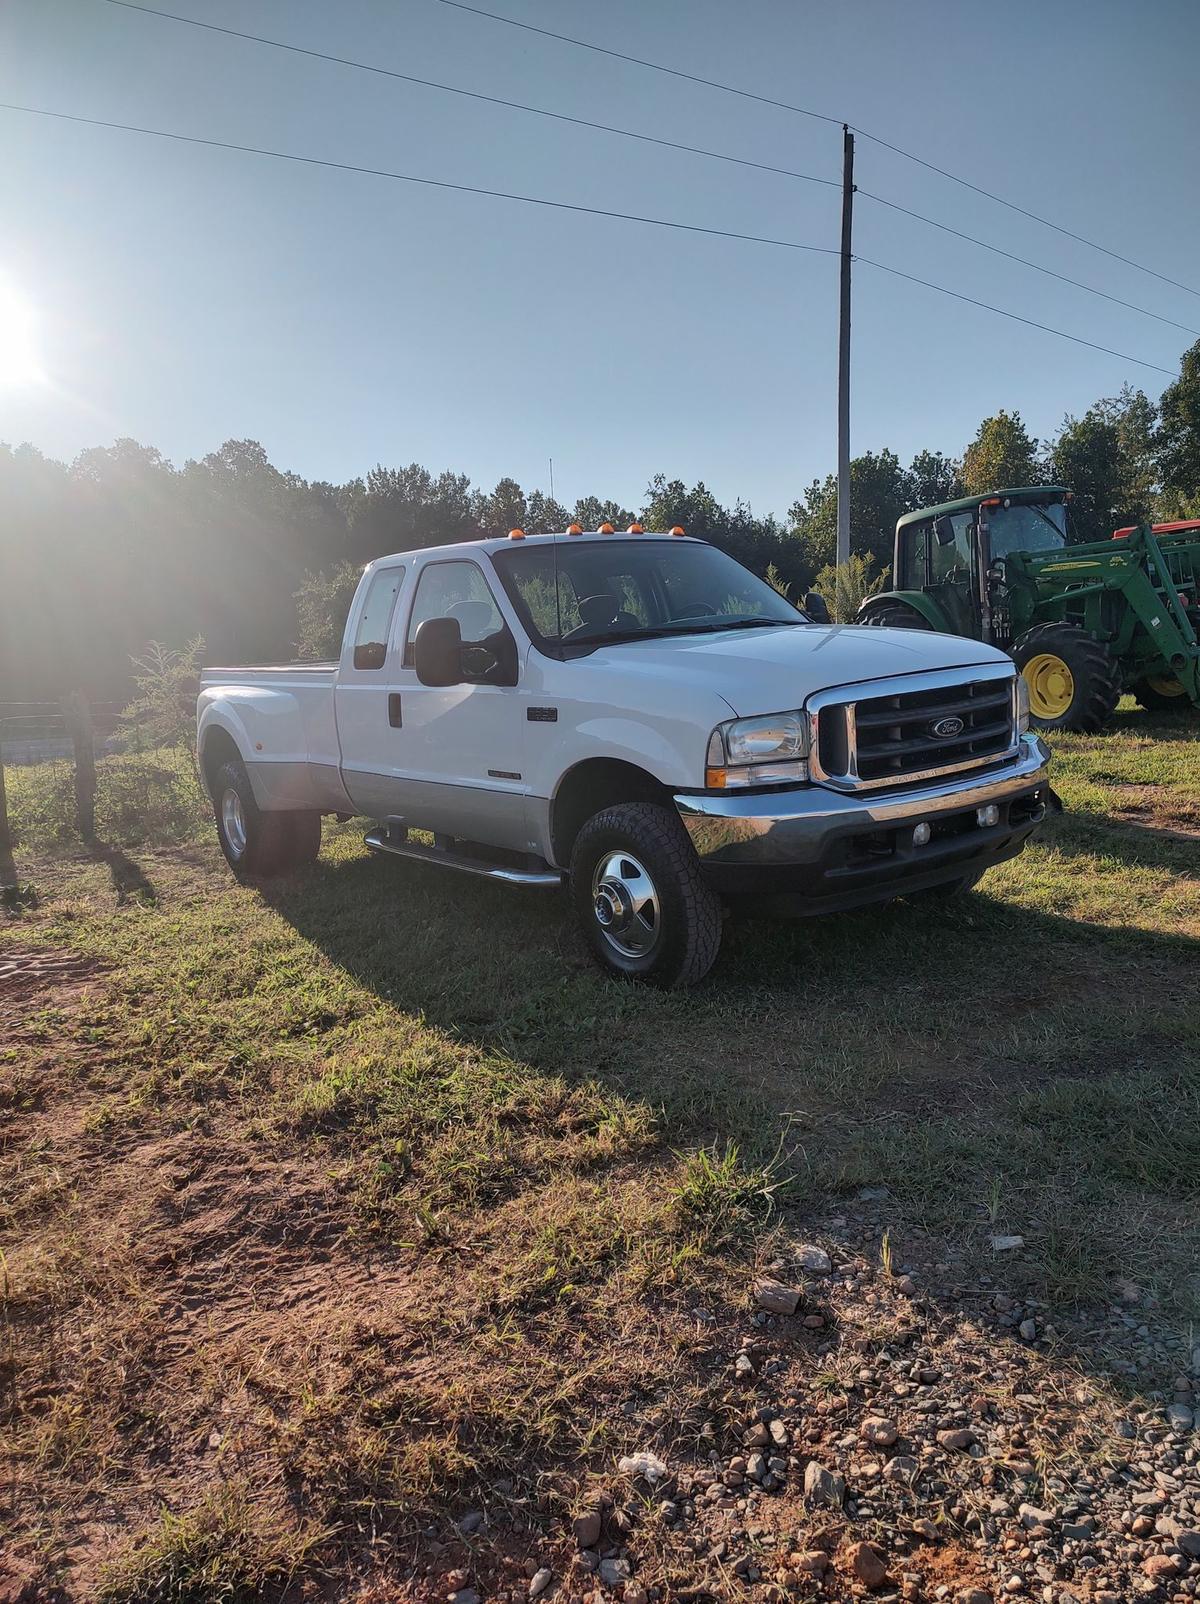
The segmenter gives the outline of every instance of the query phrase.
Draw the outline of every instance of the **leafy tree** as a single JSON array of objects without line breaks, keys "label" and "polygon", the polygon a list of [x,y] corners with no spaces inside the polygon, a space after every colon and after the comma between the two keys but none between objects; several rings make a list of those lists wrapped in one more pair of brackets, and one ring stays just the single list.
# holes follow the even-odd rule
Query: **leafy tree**
[{"label": "leafy tree", "polygon": [[1017,412],[1009,413],[1003,409],[994,416],[984,419],[976,436],[968,446],[963,459],[962,476],[966,494],[985,495],[990,491],[1036,484],[1042,482],[1043,470],[1038,460],[1038,441],[1030,436]]},{"label": "leafy tree", "polygon": [[514,528],[526,529],[528,521],[528,508],[525,496],[520,486],[515,480],[506,477],[500,480],[492,494],[484,502],[482,520],[485,532],[492,536],[502,535]]},{"label": "leafy tree", "polygon": [[[851,549],[863,555],[870,554],[880,566],[889,562],[893,548],[895,524],[900,516],[911,508],[910,480],[895,453],[886,448],[878,453],[869,452],[850,460],[851,517]],[[803,501],[793,504],[789,514],[812,574],[835,563],[838,498],[836,475],[829,474],[824,481],[814,481],[806,490]]]},{"label": "leafy tree", "polygon": [[1099,400],[1079,418],[1068,416],[1051,447],[1048,476],[1073,491],[1070,522],[1073,538],[1083,541],[1106,539],[1115,527],[1150,517],[1155,493],[1153,454],[1154,408],[1144,393],[1125,387],[1117,397]]},{"label": "leafy tree", "polygon": [[1159,405],[1160,419],[1156,442],[1162,485],[1162,512],[1164,519],[1200,516],[1200,340],[1182,355],[1180,378],[1164,389]]},{"label": "leafy tree", "polygon": [[906,492],[910,511],[937,505],[958,499],[966,493],[962,476],[962,466],[958,461],[939,452],[925,450],[914,457],[906,473]]},{"label": "leafy tree", "polygon": [[338,657],[351,603],[363,570],[355,564],[347,562],[339,565],[330,572],[308,573],[294,595],[297,618],[296,653],[301,660],[316,661]]},{"label": "leafy tree", "polygon": [[577,501],[573,515],[566,521],[578,523],[584,530],[594,530],[607,521],[616,529],[625,529],[636,520],[636,515],[614,501],[606,501],[590,495]]},{"label": "leafy tree", "polygon": [[523,526],[528,533],[544,533],[564,530],[571,521],[564,507],[554,499],[536,490],[529,494],[526,505],[526,521]]},{"label": "leafy tree", "polygon": [[192,751],[195,739],[195,712],[200,659],[204,646],[203,637],[196,636],[179,652],[157,641],[150,641],[141,656],[132,658],[133,678],[138,694],[121,712],[122,721],[132,727],[139,747],[174,747]]}]

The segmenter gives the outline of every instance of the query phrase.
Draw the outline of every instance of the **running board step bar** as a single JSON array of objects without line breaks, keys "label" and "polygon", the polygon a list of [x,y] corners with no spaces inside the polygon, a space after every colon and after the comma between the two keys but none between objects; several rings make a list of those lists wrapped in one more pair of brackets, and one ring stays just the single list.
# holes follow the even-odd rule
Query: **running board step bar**
[{"label": "running board step bar", "polygon": [[526,869],[492,863],[438,847],[431,847],[411,842],[380,827],[367,832],[364,837],[365,845],[373,851],[427,863],[472,874],[511,885],[546,888],[559,888],[565,878],[560,871],[548,868]]}]

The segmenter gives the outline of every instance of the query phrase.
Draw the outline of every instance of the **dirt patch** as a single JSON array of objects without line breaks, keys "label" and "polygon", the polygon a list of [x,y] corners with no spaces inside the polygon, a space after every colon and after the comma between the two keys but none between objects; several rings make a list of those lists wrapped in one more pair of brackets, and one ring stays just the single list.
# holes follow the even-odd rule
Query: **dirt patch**
[{"label": "dirt patch", "polygon": [[60,999],[64,994],[73,995],[88,981],[102,971],[103,966],[96,960],[64,950],[48,949],[26,951],[0,947],[0,1025],[4,1022],[6,1012],[32,995],[54,990]]}]

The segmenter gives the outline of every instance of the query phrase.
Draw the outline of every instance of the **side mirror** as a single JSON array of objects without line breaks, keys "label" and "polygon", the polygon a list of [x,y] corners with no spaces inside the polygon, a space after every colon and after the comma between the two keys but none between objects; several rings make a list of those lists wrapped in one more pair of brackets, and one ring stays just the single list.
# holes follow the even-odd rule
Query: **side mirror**
[{"label": "side mirror", "polygon": [[463,683],[461,626],[456,618],[443,617],[424,620],[417,629],[414,645],[414,662],[418,680],[424,685],[434,687],[448,687]]},{"label": "side mirror", "polygon": [[952,518],[946,514],[935,520],[933,525],[935,537],[939,545],[944,547],[953,544],[955,540],[955,532]]},{"label": "side mirror", "polygon": [[803,610],[811,621],[821,624],[829,624],[831,620],[828,607],[824,598],[818,592],[810,591],[804,597]]}]

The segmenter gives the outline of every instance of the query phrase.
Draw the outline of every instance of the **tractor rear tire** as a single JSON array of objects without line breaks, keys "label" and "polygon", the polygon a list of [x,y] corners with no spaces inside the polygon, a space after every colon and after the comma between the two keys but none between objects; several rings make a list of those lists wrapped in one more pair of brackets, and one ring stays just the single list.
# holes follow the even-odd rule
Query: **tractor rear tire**
[{"label": "tractor rear tire", "polygon": [[1112,717],[1121,693],[1119,666],[1106,647],[1077,625],[1056,621],[1034,627],[1016,642],[1012,655],[1029,688],[1031,722],[1040,729],[1093,733],[1101,731]]},{"label": "tractor rear tire", "polygon": [[1140,706],[1147,711],[1176,714],[1189,711],[1192,705],[1188,694],[1181,683],[1172,677],[1155,677],[1138,681],[1131,689]]},{"label": "tractor rear tire", "polygon": [[927,619],[914,609],[901,602],[887,601],[874,605],[860,621],[864,625],[868,626],[902,628],[928,631],[932,629]]}]

